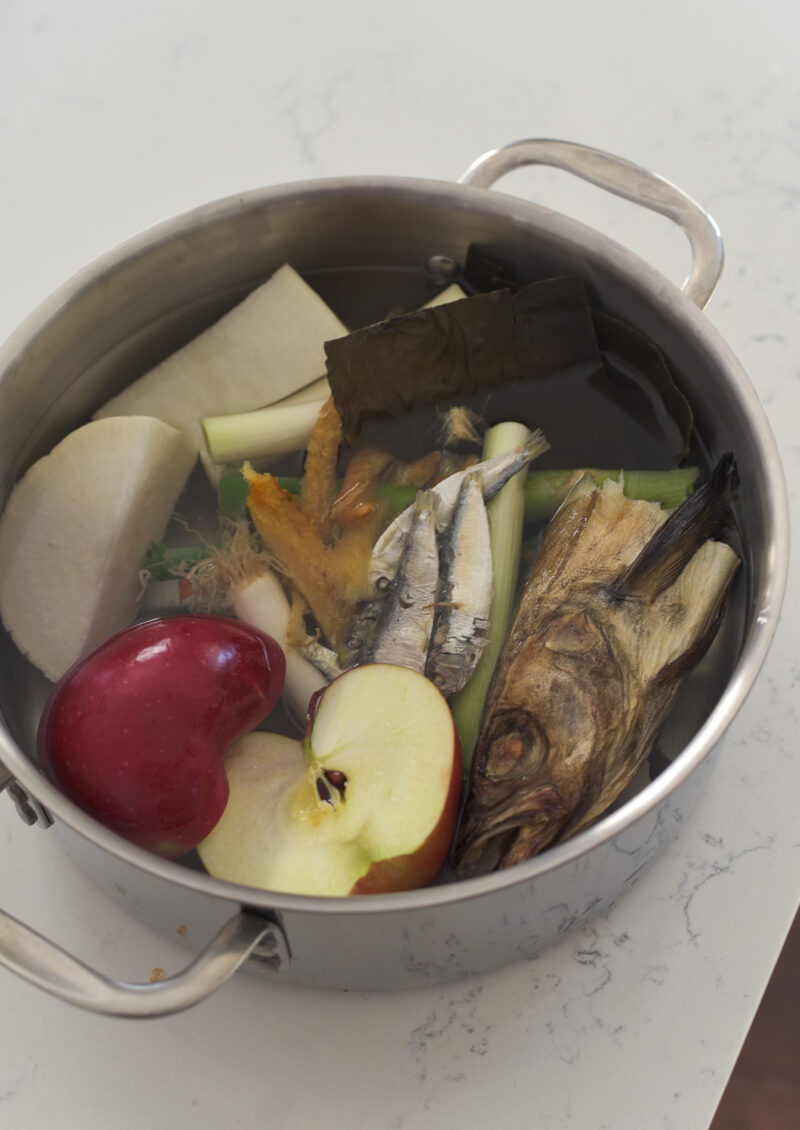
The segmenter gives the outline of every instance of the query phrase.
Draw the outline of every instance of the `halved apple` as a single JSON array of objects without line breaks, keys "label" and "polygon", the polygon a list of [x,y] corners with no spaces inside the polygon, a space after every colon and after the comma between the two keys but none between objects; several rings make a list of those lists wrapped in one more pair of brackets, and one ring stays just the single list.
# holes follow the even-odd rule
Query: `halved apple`
[{"label": "halved apple", "polygon": [[461,779],[461,753],[456,729],[446,700],[429,680],[409,668],[376,663],[352,669],[327,686],[311,708],[304,742],[256,731],[235,742],[226,759],[230,796],[220,821],[198,849],[203,864],[211,875],[246,885],[301,894],[339,896],[422,888],[436,878],[447,856],[457,816]]}]

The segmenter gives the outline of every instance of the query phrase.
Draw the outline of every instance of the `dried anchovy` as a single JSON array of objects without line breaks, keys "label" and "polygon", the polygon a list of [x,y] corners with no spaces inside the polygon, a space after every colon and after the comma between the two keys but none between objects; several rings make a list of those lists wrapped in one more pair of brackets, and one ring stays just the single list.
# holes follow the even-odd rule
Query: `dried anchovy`
[{"label": "dried anchovy", "polygon": [[478,477],[470,474],[464,478],[451,522],[439,540],[440,582],[436,613],[426,668],[426,673],[446,697],[461,689],[469,679],[487,643],[493,588],[493,571],[489,524]]}]

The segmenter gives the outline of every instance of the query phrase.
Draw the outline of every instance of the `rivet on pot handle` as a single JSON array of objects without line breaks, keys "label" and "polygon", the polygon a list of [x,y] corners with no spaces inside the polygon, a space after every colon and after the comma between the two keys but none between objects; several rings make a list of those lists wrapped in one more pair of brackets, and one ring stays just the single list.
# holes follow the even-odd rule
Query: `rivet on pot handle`
[{"label": "rivet on pot handle", "polygon": [[49,813],[11,774],[0,762],[0,794],[4,791],[9,795],[15,804],[18,814],[25,824],[30,825],[37,824],[46,828],[52,826],[53,820]]},{"label": "rivet on pot handle", "polygon": [[459,179],[459,183],[488,189],[501,177],[513,170],[527,165],[542,164],[558,168],[669,218],[683,230],[691,245],[693,260],[691,272],[681,288],[702,310],[707,305],[717,285],[723,267],[723,247],[719,229],[713,218],[696,202],[675,185],[654,173],[616,156],[588,146],[553,139],[528,139],[512,143],[502,148],[488,152],[474,161]]},{"label": "rivet on pot handle", "polygon": [[282,930],[276,922],[243,910],[231,918],[193,961],[178,974],[150,983],[131,983],[112,980],[95,971],[35,931],[0,910],[0,964],[61,999],[90,1011],[122,1017],[152,1018],[176,1013],[199,1003],[227,981],[259,946],[258,957],[276,968],[288,957],[288,945]]}]

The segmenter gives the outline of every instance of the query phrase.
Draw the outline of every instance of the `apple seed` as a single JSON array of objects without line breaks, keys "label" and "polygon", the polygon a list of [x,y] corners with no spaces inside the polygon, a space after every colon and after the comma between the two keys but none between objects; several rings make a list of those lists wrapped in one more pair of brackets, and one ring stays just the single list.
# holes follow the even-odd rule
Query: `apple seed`
[{"label": "apple seed", "polygon": [[325,803],[333,806],[334,802],[330,791],[321,776],[316,776],[316,789],[319,799]]},{"label": "apple seed", "polygon": [[325,769],[323,772],[326,779],[335,789],[343,795],[347,782],[347,777],[343,771],[335,769]]}]

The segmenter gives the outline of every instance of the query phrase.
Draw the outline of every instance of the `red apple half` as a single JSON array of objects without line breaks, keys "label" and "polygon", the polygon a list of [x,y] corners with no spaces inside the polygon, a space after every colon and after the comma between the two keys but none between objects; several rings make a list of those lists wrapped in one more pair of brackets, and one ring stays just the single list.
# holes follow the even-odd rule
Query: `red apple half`
[{"label": "red apple half", "polygon": [[66,795],[107,826],[146,849],[174,858],[194,848],[209,832],[224,810],[229,792],[222,760],[230,743],[260,723],[274,707],[281,692],[285,669],[284,655],[273,639],[235,620],[219,616],[190,615],[151,620],[117,633],[73,666],[56,686],[43,713],[38,732],[38,748],[44,768]]},{"label": "red apple half", "polygon": [[461,752],[454,721],[445,699],[427,678],[408,668],[378,663],[352,669],[333,681],[316,699],[303,743],[267,733],[251,733],[233,744],[225,761],[230,795],[222,818],[197,850],[211,875],[250,886],[301,894],[337,896],[395,891],[425,886],[434,880],[447,858],[457,816],[461,779]]}]

